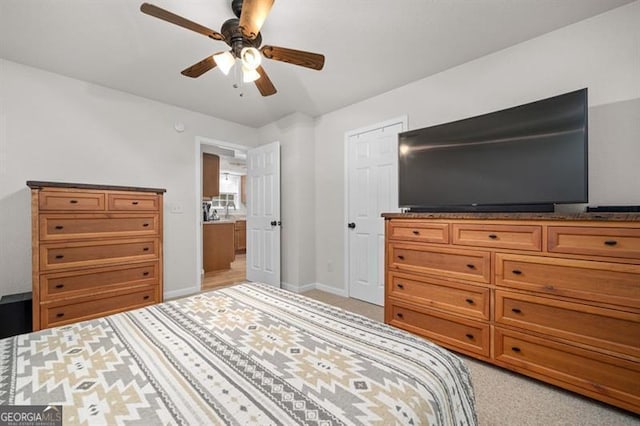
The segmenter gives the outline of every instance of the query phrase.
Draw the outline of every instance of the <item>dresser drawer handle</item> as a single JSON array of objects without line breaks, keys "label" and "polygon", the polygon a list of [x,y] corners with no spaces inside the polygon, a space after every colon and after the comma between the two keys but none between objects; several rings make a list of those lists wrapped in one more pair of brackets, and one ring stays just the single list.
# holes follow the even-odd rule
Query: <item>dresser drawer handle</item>
[{"label": "dresser drawer handle", "polygon": [[465,334],[465,335],[468,339],[472,340],[474,339],[474,335],[469,333]]},{"label": "dresser drawer handle", "polygon": [[494,239],[494,240],[498,238],[497,235],[493,234],[489,234],[488,236],[490,239]]},{"label": "dresser drawer handle", "polygon": [[64,288],[64,284],[58,284],[54,287],[60,289]]},{"label": "dresser drawer handle", "polygon": [[147,300],[151,297],[149,295],[145,295],[143,298],[145,300]]},{"label": "dresser drawer handle", "polygon": [[617,241],[615,240],[608,240],[604,241],[604,244],[609,246],[613,246],[617,245]]},{"label": "dresser drawer handle", "polygon": [[144,271],[142,275],[144,276],[148,276],[150,274],[149,271]]},{"label": "dresser drawer handle", "polygon": [[513,308],[511,309],[514,313],[518,314],[522,313],[521,309],[517,308]]},{"label": "dresser drawer handle", "polygon": [[140,203],[137,201],[132,201],[132,205],[137,205]]},{"label": "dresser drawer handle", "polygon": [[74,199],[72,199],[68,201],[72,204],[77,204],[78,202],[78,200]]},{"label": "dresser drawer handle", "polygon": [[64,255],[56,255],[55,258],[58,259],[63,259],[64,257]]},{"label": "dresser drawer handle", "polygon": [[149,247],[145,247],[144,246],[143,251],[149,251]]},{"label": "dresser drawer handle", "polygon": [[467,264],[467,266],[466,264],[467,268],[471,269],[475,269],[476,268],[474,264]]},{"label": "dresser drawer handle", "polygon": [[399,313],[401,312],[397,313],[397,317],[399,318],[403,318],[403,313]]},{"label": "dresser drawer handle", "polygon": [[518,270],[512,270],[512,273],[516,275],[521,275],[522,273],[522,271]]},{"label": "dresser drawer handle", "polygon": [[470,298],[468,298],[464,300],[469,304],[472,305],[474,304],[474,300]]},{"label": "dresser drawer handle", "polygon": [[56,225],[55,228],[57,230],[62,230],[64,227],[61,225]]},{"label": "dresser drawer handle", "polygon": [[420,233],[418,230],[414,230],[412,231],[414,235],[419,235]]},{"label": "dresser drawer handle", "polygon": [[148,227],[149,225],[149,223],[145,223],[144,222],[143,227]]},{"label": "dresser drawer handle", "polygon": [[57,312],[56,317],[60,318],[64,316],[64,313],[58,313]]},{"label": "dresser drawer handle", "polygon": [[398,257],[397,255],[398,259],[403,260],[406,258],[402,255],[398,255]]},{"label": "dresser drawer handle", "polygon": [[398,283],[397,286],[399,289],[404,289],[404,285],[402,283]]},{"label": "dresser drawer handle", "polygon": [[515,347],[515,346],[511,348],[512,351],[518,353],[522,352],[521,351],[521,350],[519,347]]}]

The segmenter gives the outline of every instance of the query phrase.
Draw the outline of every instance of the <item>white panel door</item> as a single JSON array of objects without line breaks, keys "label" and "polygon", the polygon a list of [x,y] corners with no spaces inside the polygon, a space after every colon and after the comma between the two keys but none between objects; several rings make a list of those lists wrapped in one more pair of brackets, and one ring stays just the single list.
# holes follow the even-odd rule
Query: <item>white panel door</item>
[{"label": "white panel door", "polygon": [[349,296],[378,305],[384,305],[384,221],[381,212],[398,212],[398,173],[397,134],[403,130],[403,123],[398,123],[349,136],[347,150],[348,154],[347,165],[348,181],[347,185],[348,219],[348,264]]},{"label": "white panel door", "polygon": [[280,261],[280,228],[280,142],[274,142],[248,151],[247,158],[248,199],[247,208],[247,269],[246,273],[248,281],[261,282],[280,287],[281,266]]}]

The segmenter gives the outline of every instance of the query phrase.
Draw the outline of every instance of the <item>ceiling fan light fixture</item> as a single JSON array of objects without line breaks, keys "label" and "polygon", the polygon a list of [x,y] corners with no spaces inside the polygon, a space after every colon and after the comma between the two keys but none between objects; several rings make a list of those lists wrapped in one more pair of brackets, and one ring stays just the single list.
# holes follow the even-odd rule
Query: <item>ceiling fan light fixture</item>
[{"label": "ceiling fan light fixture", "polygon": [[259,50],[253,47],[244,47],[241,51],[240,57],[242,61],[243,66],[249,69],[254,70],[261,64],[261,55]]},{"label": "ceiling fan light fixture", "polygon": [[247,68],[247,67],[243,65],[242,67],[243,75],[243,82],[246,83],[254,82],[260,78],[260,74],[254,69]]},{"label": "ceiling fan light fixture", "polygon": [[215,62],[218,67],[223,73],[224,75],[228,75],[231,69],[235,63],[235,59],[233,55],[228,51],[212,56]]}]

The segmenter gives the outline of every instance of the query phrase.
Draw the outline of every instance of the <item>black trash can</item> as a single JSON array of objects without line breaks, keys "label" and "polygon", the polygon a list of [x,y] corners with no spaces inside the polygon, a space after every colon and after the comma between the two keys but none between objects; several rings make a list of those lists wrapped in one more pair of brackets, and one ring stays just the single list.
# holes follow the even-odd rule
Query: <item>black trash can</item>
[{"label": "black trash can", "polygon": [[10,337],[32,331],[32,292],[23,293],[3,296],[0,299],[0,338]]}]

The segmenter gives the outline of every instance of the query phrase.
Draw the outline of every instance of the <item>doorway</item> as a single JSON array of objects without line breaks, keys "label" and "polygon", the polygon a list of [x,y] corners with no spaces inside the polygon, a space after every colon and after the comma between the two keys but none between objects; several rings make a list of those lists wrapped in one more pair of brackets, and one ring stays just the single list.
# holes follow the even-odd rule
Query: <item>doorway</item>
[{"label": "doorway", "polygon": [[384,302],[384,261],[385,257],[384,220],[380,214],[386,212],[398,212],[398,157],[397,134],[407,129],[407,118],[403,117],[349,132],[345,135],[346,143],[346,182],[347,214],[345,228],[346,253],[345,266],[345,276],[350,297],[382,306]]},{"label": "doorway", "polygon": [[[195,144],[196,166],[196,200],[197,204],[196,233],[197,244],[196,259],[196,278],[197,286],[201,291],[246,281],[246,243],[246,226],[247,199],[245,194],[247,169],[246,162],[248,147],[236,144],[198,137]],[[203,156],[215,155],[218,159],[216,184],[219,191],[218,195],[203,198]],[[210,220],[204,221],[205,205],[210,212],[215,212],[215,222],[212,215],[208,216]]]}]

